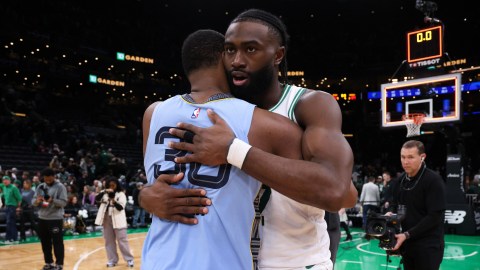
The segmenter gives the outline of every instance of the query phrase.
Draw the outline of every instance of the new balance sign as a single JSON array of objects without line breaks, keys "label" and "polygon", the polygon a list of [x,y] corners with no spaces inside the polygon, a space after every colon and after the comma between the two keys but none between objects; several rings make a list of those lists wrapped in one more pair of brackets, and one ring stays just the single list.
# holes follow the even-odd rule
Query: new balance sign
[{"label": "new balance sign", "polygon": [[450,210],[446,210],[445,213],[445,223],[450,224],[460,224],[464,222],[464,218],[466,215],[467,214],[466,211],[460,210],[453,210],[455,211]]}]

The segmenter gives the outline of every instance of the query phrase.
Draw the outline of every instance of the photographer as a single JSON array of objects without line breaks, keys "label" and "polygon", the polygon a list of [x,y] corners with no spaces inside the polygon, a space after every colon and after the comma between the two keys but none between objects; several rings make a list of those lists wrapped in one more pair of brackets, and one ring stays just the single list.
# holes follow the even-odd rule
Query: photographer
[{"label": "photographer", "polygon": [[134,267],[134,258],[130,250],[127,235],[127,222],[125,210],[125,206],[127,202],[126,196],[116,178],[111,177],[107,178],[106,185],[107,189],[102,190],[95,198],[100,205],[95,222],[96,225],[103,226],[103,233],[108,260],[106,266],[108,267],[112,267],[116,266],[119,260],[117,250],[117,241],[123,257],[127,264],[128,267]]},{"label": "photographer", "polygon": [[[38,214],[39,218],[38,225],[38,235],[41,241],[42,249],[44,256],[45,263],[44,270],[55,269],[63,270],[64,256],[63,229],[64,208],[67,203],[67,192],[65,186],[59,182],[55,180],[54,171],[50,168],[46,168],[41,172],[45,183],[41,183],[36,189],[32,205],[39,208]],[[53,264],[52,247],[52,243],[56,261],[56,265]]]},{"label": "photographer", "polygon": [[401,162],[405,173],[392,184],[393,198],[391,210],[395,213],[399,210],[405,206],[405,215],[401,222],[402,232],[395,235],[397,242],[393,250],[399,250],[402,256],[405,270],[419,269],[426,270],[430,269],[435,270],[439,269],[444,253],[444,212],[446,208],[446,203],[445,184],[443,179],[436,173],[426,167],[424,160],[426,156],[425,152],[425,148],[422,142],[414,140],[410,140],[403,144],[401,151]]}]

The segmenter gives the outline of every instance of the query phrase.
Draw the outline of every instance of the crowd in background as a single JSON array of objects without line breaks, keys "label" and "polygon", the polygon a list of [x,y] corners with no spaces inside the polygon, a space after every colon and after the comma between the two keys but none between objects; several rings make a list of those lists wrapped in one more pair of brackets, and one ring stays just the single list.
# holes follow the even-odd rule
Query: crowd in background
[{"label": "crowd in background", "polygon": [[[138,205],[138,193],[147,181],[142,168],[128,168],[124,158],[116,156],[112,153],[112,149],[107,148],[95,141],[87,148],[79,148],[75,155],[69,157],[56,142],[46,149],[53,156],[48,164],[44,164],[55,171],[55,180],[61,183],[66,187],[68,200],[65,210],[65,233],[79,233],[86,232],[85,224],[79,220],[72,223],[84,226],[70,227],[70,220],[82,219],[82,210],[98,209],[98,203],[95,198],[105,187],[105,180],[112,177],[118,180],[122,189],[128,198],[126,210],[130,218],[131,228],[147,227],[146,219],[147,215]],[[0,184],[0,194],[3,208],[6,208],[6,202],[10,202],[10,189],[14,190],[20,194],[20,205],[15,214],[7,218],[9,226],[19,227],[20,235],[20,241],[26,241],[26,230],[31,229],[33,234],[38,235],[36,221],[38,217],[35,209],[32,205],[35,190],[43,180],[40,170],[31,171],[18,169],[15,167],[0,171],[0,178],[4,183]],[[18,238],[14,237],[10,239],[5,239],[7,243],[16,242]]]}]

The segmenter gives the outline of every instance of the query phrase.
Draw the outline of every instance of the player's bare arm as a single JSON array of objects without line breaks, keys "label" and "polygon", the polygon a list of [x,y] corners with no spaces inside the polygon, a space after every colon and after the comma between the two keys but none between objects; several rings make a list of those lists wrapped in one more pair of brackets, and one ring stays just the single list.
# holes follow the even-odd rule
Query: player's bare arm
[{"label": "player's bare arm", "polygon": [[[341,133],[341,115],[336,101],[320,96],[307,94],[297,106],[297,118],[301,119],[305,129],[302,146],[305,160],[293,160],[268,153],[257,147],[251,147],[243,164],[242,170],[266,184],[277,191],[299,202],[321,208],[330,211],[337,211],[343,207],[353,207],[357,198],[357,192],[350,179],[353,163],[353,155],[351,149]],[[201,128],[180,122],[179,127],[193,131],[196,135],[193,140],[194,144],[184,143],[172,143],[170,147],[188,151],[194,154],[175,159],[178,163],[193,162],[198,162],[211,165],[217,165],[225,163],[229,144],[233,138],[233,133],[229,138],[228,127],[218,115],[212,113],[211,118],[215,125],[209,128]],[[307,110],[314,111],[332,115],[331,117],[303,116],[302,112]],[[182,137],[185,131],[177,129],[171,129],[172,134]],[[324,106],[335,107],[323,110],[318,110]],[[322,102],[311,108],[316,102]],[[327,157],[320,157],[323,153]]]},{"label": "player's bare arm", "polygon": [[[148,212],[153,214],[161,218],[186,224],[196,224],[199,222],[195,217],[191,218],[184,216],[191,214],[207,214],[209,209],[205,206],[211,205],[211,201],[205,197],[207,192],[203,189],[179,189],[173,188],[169,185],[179,182],[183,179],[183,173],[169,175],[160,175],[156,180],[153,185],[147,185],[140,191],[139,198],[140,206]],[[143,153],[145,154],[150,127],[151,117],[155,107],[161,102],[156,102],[149,106],[144,113],[143,122]]]},{"label": "player's bare arm", "polygon": [[353,165],[353,153],[341,130],[342,124],[342,118],[341,111],[336,100],[328,93],[321,91],[308,91],[301,99],[297,105],[295,113],[298,122],[304,129],[303,139],[302,143],[304,159],[317,163],[317,174],[314,178],[316,183],[321,183],[321,185],[315,185],[311,188],[319,188],[315,192],[327,205],[326,210],[339,208],[349,208],[355,206],[358,196],[357,191],[351,180],[351,176]]}]

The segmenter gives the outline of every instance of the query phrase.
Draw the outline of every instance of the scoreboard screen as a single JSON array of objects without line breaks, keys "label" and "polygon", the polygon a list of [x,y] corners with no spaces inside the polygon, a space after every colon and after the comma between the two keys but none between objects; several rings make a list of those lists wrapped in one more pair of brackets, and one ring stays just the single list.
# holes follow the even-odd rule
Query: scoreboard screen
[{"label": "scoreboard screen", "polygon": [[443,39],[442,26],[437,26],[429,28],[423,29],[410,32],[407,33],[407,60],[409,63],[442,57],[443,53]]}]

